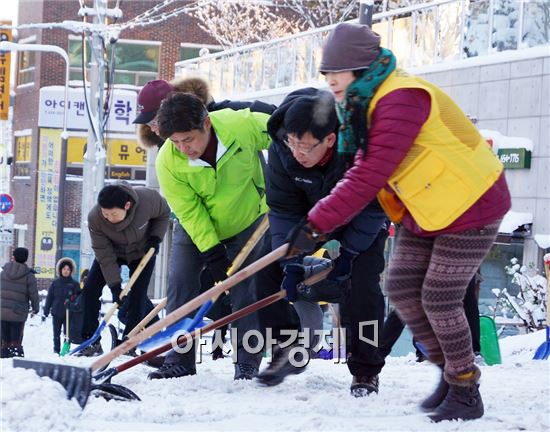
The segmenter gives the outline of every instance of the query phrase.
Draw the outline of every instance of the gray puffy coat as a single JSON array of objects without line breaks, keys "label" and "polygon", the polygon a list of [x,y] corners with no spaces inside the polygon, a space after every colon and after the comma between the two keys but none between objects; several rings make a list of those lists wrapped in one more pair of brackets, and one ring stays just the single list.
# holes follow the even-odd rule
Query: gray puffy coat
[{"label": "gray puffy coat", "polygon": [[32,270],[25,264],[13,261],[4,264],[0,279],[1,320],[6,321],[25,322],[29,311],[29,301],[31,304],[32,312],[36,314],[39,310],[39,300],[36,279]]}]

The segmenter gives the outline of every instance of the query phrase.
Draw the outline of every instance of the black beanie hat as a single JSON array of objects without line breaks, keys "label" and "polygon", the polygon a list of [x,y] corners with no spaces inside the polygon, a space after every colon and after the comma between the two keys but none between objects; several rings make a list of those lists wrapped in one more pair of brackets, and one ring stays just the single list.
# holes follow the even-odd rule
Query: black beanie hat
[{"label": "black beanie hat", "polygon": [[13,256],[16,262],[20,263],[24,263],[26,262],[28,258],[29,252],[27,248],[19,247],[13,251]]},{"label": "black beanie hat", "polygon": [[380,36],[365,25],[349,23],[344,22],[337,25],[330,33],[324,46],[319,71],[323,73],[330,72],[336,72],[358,70],[367,68],[378,56],[380,52]]}]

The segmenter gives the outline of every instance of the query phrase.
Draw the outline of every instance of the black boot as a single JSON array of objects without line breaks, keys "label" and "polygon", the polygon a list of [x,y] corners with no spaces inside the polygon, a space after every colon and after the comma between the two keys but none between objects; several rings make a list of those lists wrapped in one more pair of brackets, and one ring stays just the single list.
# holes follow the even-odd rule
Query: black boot
[{"label": "black boot", "polygon": [[372,393],[378,393],[379,385],[379,378],[377,374],[372,376],[353,376],[352,383],[350,387],[350,391],[353,397],[362,397],[370,395]]},{"label": "black boot", "polygon": [[242,363],[236,363],[235,366],[234,380],[251,380],[258,375],[258,368],[248,364]]},{"label": "black boot", "polygon": [[449,384],[445,381],[443,371],[443,367],[439,366],[441,370],[441,375],[440,380],[436,388],[433,393],[424,400],[420,405],[421,410],[425,412],[430,412],[437,408],[443,401],[447,395],[449,388]]},{"label": "black boot", "polygon": [[24,351],[22,346],[20,345],[16,346],[13,346],[9,348],[11,353],[11,357],[24,357]]},{"label": "black boot", "polygon": [[477,368],[472,378],[467,381],[458,379],[450,379],[446,376],[446,380],[449,381],[449,390],[444,400],[434,411],[429,417],[432,421],[437,422],[445,420],[468,420],[480,418],[484,415],[484,408],[479,389],[479,384],[477,384],[480,374]]},{"label": "black boot", "polygon": [[[309,359],[304,359],[303,351],[292,352],[294,365],[290,359],[293,348],[298,347],[298,344],[293,344],[284,348],[280,348],[278,345],[274,347],[272,361],[267,368],[262,371],[257,377],[259,383],[268,386],[274,386],[280,384],[288,375],[299,374],[305,371]],[[307,360],[304,365],[304,360]]]},{"label": "black boot", "polygon": [[93,343],[87,347],[75,354],[75,356],[80,357],[93,357],[98,356],[103,354],[103,350],[99,340]]},{"label": "black boot", "polygon": [[1,350],[0,358],[10,358],[12,357],[11,352],[9,347],[5,346],[6,347],[2,347]]},{"label": "black boot", "polygon": [[189,368],[181,364],[166,363],[166,361],[159,369],[148,374],[148,379],[152,380],[155,379],[162,379],[175,378],[194,375],[196,374],[196,368]]}]

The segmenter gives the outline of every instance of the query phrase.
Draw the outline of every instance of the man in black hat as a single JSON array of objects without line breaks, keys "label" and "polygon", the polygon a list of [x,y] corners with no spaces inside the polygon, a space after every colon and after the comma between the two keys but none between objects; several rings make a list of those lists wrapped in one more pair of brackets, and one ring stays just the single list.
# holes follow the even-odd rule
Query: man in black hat
[{"label": "man in black hat", "polygon": [[[273,250],[286,242],[287,235],[294,225],[304,218],[312,207],[329,193],[344,172],[344,162],[335,150],[339,124],[334,106],[334,99],[330,93],[312,88],[306,88],[290,93],[270,118],[267,128],[272,140],[269,150],[266,190]],[[385,364],[376,347],[364,341],[363,336],[372,341],[378,339],[384,317],[384,301],[379,284],[380,274],[384,269],[384,245],[388,234],[386,228],[387,219],[379,204],[375,202],[364,209],[332,237],[340,242],[340,255],[334,262],[334,267],[327,279],[340,287],[341,299],[323,297],[318,300],[341,302],[342,320],[349,336],[347,341],[348,367],[353,377],[350,390],[358,398],[378,391],[378,374]],[[310,270],[301,260],[286,259],[258,273],[256,280],[258,299],[270,294],[282,284],[291,302],[301,298],[292,296],[296,283],[304,280]],[[293,365],[289,357],[296,345],[289,345],[282,349],[275,349],[272,364],[257,377],[262,384],[272,386],[278,384],[288,375],[300,373],[305,369]],[[274,338],[277,338],[277,331],[294,329],[286,305],[281,302],[260,311],[261,324],[272,329]],[[308,325],[300,308],[300,302],[294,302],[303,331]],[[360,323],[365,321],[379,323],[361,328]],[[326,284],[322,295],[330,294]],[[314,286],[316,291],[321,291],[321,286]]]},{"label": "man in black hat", "polygon": [[29,302],[31,303],[32,313],[35,314],[39,312],[39,301],[36,280],[33,270],[26,265],[29,253],[27,248],[19,247],[13,251],[11,260],[3,266],[3,270],[1,273],[0,294],[1,306],[0,312],[1,324],[1,357],[24,357],[24,353],[22,343],[24,326],[29,312]]}]

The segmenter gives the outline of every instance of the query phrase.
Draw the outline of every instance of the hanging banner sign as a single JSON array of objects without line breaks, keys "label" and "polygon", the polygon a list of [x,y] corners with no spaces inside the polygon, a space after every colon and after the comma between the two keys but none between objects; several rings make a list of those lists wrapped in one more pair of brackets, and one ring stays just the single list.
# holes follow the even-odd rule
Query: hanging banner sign
[{"label": "hanging banner sign", "polygon": [[[0,51],[0,120],[8,120],[9,100],[10,75],[11,55],[9,51]],[[12,42],[12,30],[0,29],[0,41]],[[12,26],[12,21],[0,21],[0,25]]]},{"label": "hanging banner sign", "polygon": [[[135,133],[135,125],[132,123],[136,116],[137,97],[136,92],[127,90],[115,89],[112,95],[112,103],[107,124],[106,130],[112,132],[126,132]],[[64,94],[65,88],[61,86],[51,86],[40,88],[39,113],[38,123],[39,127],[56,128],[63,128],[64,102]],[[84,88],[69,88],[68,95],[67,130],[89,130],[89,124],[85,101]]]},{"label": "hanging banner sign", "polygon": [[55,267],[57,224],[64,221],[57,221],[58,209],[58,195],[61,148],[61,130],[49,129],[40,129],[38,163],[36,216],[35,239],[35,266],[39,271],[36,278],[55,279]]}]

